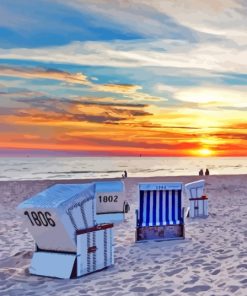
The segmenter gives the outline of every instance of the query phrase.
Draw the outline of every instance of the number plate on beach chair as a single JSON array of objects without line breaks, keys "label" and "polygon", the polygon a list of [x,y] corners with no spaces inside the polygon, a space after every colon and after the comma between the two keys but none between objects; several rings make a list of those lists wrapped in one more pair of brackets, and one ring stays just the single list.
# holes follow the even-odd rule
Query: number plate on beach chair
[{"label": "number plate on beach chair", "polygon": [[95,187],[96,209],[96,220],[97,224],[106,223],[119,223],[124,221],[125,215],[126,209],[125,211],[125,206],[127,202],[125,199],[125,192],[124,183],[120,181],[111,181],[107,182],[106,181],[102,182],[95,182]]}]

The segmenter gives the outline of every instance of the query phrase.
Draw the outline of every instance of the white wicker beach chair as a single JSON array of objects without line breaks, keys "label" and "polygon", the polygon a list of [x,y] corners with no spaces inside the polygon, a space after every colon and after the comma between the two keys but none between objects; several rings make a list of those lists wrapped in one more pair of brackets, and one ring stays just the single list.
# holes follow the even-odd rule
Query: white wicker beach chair
[{"label": "white wicker beach chair", "polygon": [[105,181],[103,182],[95,182],[95,187],[96,209],[96,220],[97,224],[106,223],[114,223],[114,224],[123,222],[125,218],[125,214],[129,211],[129,205],[125,198],[125,189],[123,181]]},{"label": "white wicker beach chair", "polygon": [[201,180],[197,181],[185,184],[185,191],[188,198],[189,198],[190,208],[189,216],[192,218],[197,217],[207,217],[208,215],[208,199],[204,192],[205,182],[205,180]]},{"label": "white wicker beach chair", "polygon": [[29,270],[31,274],[61,278],[72,278],[81,276],[104,268],[114,263],[113,252],[113,235],[112,231],[113,225],[112,223],[96,225],[96,209],[95,184],[57,184],[39,193],[33,197],[21,203],[18,207],[19,212],[23,219],[25,224],[35,240],[36,246],[36,250],[33,255],[30,268]]}]

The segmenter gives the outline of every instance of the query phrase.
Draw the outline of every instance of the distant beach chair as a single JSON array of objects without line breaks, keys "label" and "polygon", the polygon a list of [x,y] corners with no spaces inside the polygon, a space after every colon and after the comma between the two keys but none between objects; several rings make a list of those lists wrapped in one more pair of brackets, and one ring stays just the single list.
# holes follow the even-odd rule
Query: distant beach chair
[{"label": "distant beach chair", "polygon": [[182,191],[183,184],[179,182],[174,182],[170,183],[139,183],[139,210],[136,210],[136,241],[156,240],[184,239],[185,235],[184,222],[184,213]]},{"label": "distant beach chair", "polygon": [[189,215],[191,218],[198,217],[207,217],[208,215],[208,199],[206,195],[204,194],[205,180],[201,180],[193,182],[186,184],[185,185],[185,191],[190,203],[190,210]]}]

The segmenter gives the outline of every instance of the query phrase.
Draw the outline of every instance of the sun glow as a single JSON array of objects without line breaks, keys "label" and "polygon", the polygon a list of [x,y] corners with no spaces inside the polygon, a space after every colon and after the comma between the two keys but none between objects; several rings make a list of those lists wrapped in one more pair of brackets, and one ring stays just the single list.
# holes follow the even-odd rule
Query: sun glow
[{"label": "sun glow", "polygon": [[201,156],[211,156],[213,153],[213,151],[209,149],[206,148],[198,150],[198,154]]}]

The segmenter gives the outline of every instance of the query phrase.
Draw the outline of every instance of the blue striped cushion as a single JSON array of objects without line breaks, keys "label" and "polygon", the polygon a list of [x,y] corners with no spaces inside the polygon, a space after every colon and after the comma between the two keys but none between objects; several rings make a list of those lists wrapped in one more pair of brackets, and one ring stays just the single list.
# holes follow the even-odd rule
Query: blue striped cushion
[{"label": "blue striped cushion", "polygon": [[182,214],[182,194],[181,190],[140,190],[139,221],[139,226],[148,226],[171,225],[177,225],[183,223]]}]

